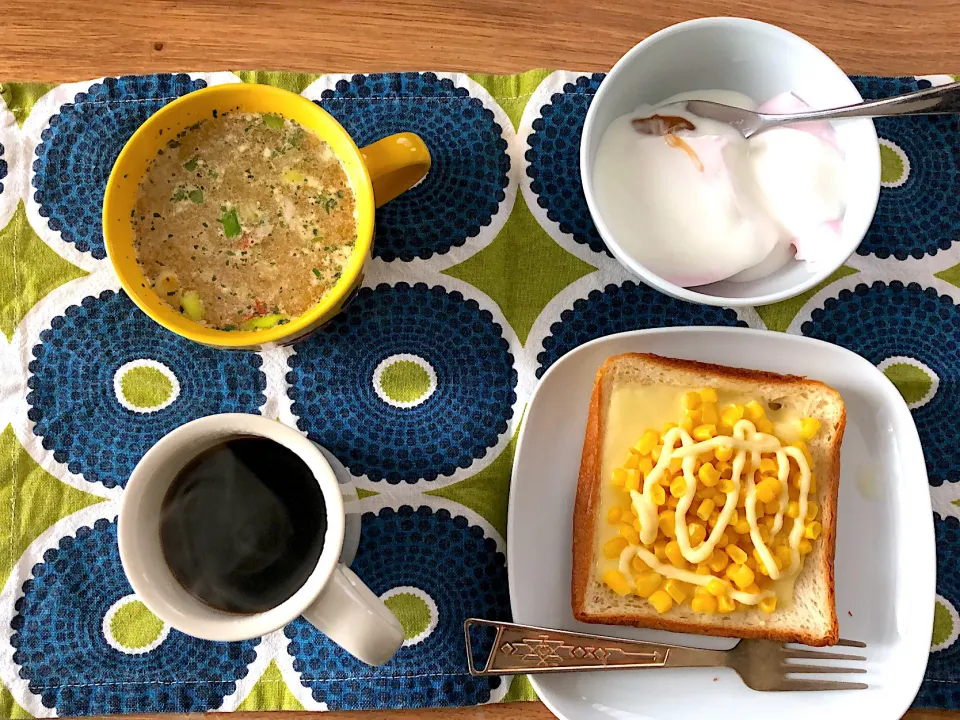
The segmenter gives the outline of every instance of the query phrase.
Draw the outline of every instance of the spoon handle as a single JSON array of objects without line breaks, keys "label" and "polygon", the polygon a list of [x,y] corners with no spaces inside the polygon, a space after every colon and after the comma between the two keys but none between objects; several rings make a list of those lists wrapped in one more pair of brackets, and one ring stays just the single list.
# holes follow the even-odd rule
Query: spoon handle
[{"label": "spoon handle", "polygon": [[761,115],[765,128],[808,120],[823,120],[864,117],[878,117],[939,114],[960,114],[960,81],[948,84],[920,90],[902,95],[836,108],[783,115],[765,114]]},{"label": "spoon handle", "polygon": [[[553,673],[574,671],[671,667],[725,667],[728,652],[699,649],[556,630],[474,618],[469,618],[464,622],[468,671],[474,676]],[[496,631],[487,660],[481,667],[475,664],[470,630],[484,628]]]}]

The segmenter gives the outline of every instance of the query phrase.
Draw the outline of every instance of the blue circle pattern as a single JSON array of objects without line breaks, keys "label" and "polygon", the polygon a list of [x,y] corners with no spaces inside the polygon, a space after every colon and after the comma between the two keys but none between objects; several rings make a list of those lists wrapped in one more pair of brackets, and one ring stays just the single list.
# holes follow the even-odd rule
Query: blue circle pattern
[{"label": "blue circle pattern", "polygon": [[922,443],[930,483],[936,487],[960,474],[960,456],[956,453],[960,440],[960,427],[943,419],[953,415],[960,401],[960,310],[948,296],[939,296],[934,288],[924,289],[914,282],[906,286],[896,280],[887,285],[878,281],[869,286],[860,283],[854,290],[841,290],[837,298],[827,298],[823,308],[813,310],[810,320],[802,324],[801,333],[848,348],[875,364],[893,356],[905,356],[917,359],[932,369],[939,377],[939,389],[930,402],[912,411]]},{"label": "blue circle pattern", "polygon": [[[383,283],[375,289],[362,288],[348,308],[312,337],[296,345],[296,353],[289,360],[289,392],[300,429],[337,456],[356,475],[366,474],[371,480],[392,483],[432,480],[469,466],[475,459],[483,457],[507,429],[516,399],[517,374],[509,347],[491,313],[459,293],[421,284],[399,283],[392,287]],[[437,389],[424,403],[411,408],[397,408],[382,401],[374,391],[372,380],[375,368],[385,357],[407,352],[424,358],[437,372]]]},{"label": "blue circle pattern", "polygon": [[60,232],[63,240],[98,259],[106,258],[100,218],[102,201],[109,174],[121,149],[136,129],[156,111],[181,95],[206,86],[203,80],[191,80],[186,74],[110,77],[76,95],[73,103],[64,104],[42,132],[33,167],[36,172],[33,182],[40,215],[48,219],[50,229]]},{"label": "blue circle pattern", "polygon": [[[54,452],[54,458],[91,483],[102,483],[105,487],[124,486],[132,470],[146,450],[175,428],[195,418],[222,412],[256,413],[265,400],[266,377],[260,370],[261,356],[251,353],[229,353],[207,348],[166,331],[137,309],[125,294],[105,291],[97,297],[88,296],[51,321],[51,328],[40,332],[40,343],[33,348],[34,359],[29,364],[28,418],[35,423],[34,433],[43,438],[43,447]],[[113,378],[117,369],[127,362],[144,358],[157,360],[172,370],[180,384],[180,397],[167,408],[148,414],[133,413],[120,405],[114,392]]]},{"label": "blue circle pattern", "polygon": [[[960,657],[960,641],[949,647],[929,655],[928,663],[919,692],[912,707],[935,707],[943,709],[960,709],[960,673],[957,668]],[[937,592],[953,604],[955,608],[960,608],[960,577],[956,572],[960,558],[960,522],[954,517],[941,518],[934,514],[937,561]]]},{"label": "blue circle pattern", "polygon": [[432,156],[432,168],[422,183],[377,210],[374,255],[388,261],[399,259],[405,261],[446,253],[453,246],[460,246],[488,225],[505,197],[510,161],[501,126],[494,120],[494,114],[464,88],[428,72],[355,75],[349,80],[338,80],[334,89],[324,90],[318,103],[339,121],[361,147],[394,133],[412,130],[424,140]]},{"label": "blue circle pattern", "polygon": [[586,298],[576,299],[572,308],[563,311],[558,322],[551,324],[551,334],[543,339],[543,351],[538,354],[539,367],[535,373],[539,379],[550,366],[566,353],[591,340],[624,331],[676,326],[695,326],[706,325],[747,327],[734,310],[684,302],[662,294],[642,284],[627,281],[620,285],[608,285],[602,290],[592,290]]},{"label": "blue circle pattern", "polygon": [[[878,118],[874,120],[879,136],[895,143],[904,151],[910,162],[910,176],[902,186],[895,188],[882,188],[876,213],[866,236],[857,249],[859,255],[866,256],[872,254],[882,259],[892,256],[898,260],[923,257],[947,250],[960,234],[960,209],[956,201],[956,189],[960,181],[960,149],[955,139],[960,131],[960,120],[952,115],[897,118]],[[920,88],[915,78],[853,77],[853,81],[864,98],[875,99],[910,92]]]},{"label": "blue circle pattern", "polygon": [[[378,596],[396,586],[413,586],[423,590],[436,602],[439,622],[430,636],[416,645],[403,647],[391,661],[377,668],[365,665],[345,652],[301,618],[286,626],[284,633],[290,640],[286,651],[294,657],[294,669],[302,673],[301,681],[319,702],[326,702],[330,710],[366,708],[446,706],[464,706],[488,702],[492,690],[500,686],[500,678],[471,678],[466,669],[462,623],[468,617],[509,620],[510,615],[504,555],[497,551],[495,541],[485,537],[482,529],[444,510],[403,506],[397,512],[389,508],[363,515],[361,541],[353,568]],[[476,648],[474,661],[481,665],[490,649],[489,640]]]},{"label": "blue circle pattern", "polygon": [[[126,655],[108,645],[102,633],[102,621],[110,605],[133,592],[123,573],[117,546],[117,524],[101,518],[92,527],[80,527],[74,536],[63,537],[56,548],[48,549],[23,586],[23,595],[16,602],[10,641],[21,677],[28,681],[31,692],[40,696],[43,705],[63,716],[158,712],[201,712],[218,707],[247,673],[247,665],[254,660],[259,639],[224,644],[196,639],[173,630],[155,650],[138,655]],[[191,682],[177,682],[188,677]]]},{"label": "blue circle pattern", "polygon": [[548,218],[559,225],[561,231],[572,236],[576,242],[590,247],[594,252],[610,254],[593,224],[580,181],[579,146],[588,107],[605,75],[600,72],[589,76],[581,76],[573,83],[564,84],[563,92],[552,94],[551,102],[541,108],[541,116],[532,122],[532,132],[527,140],[529,147],[525,155],[528,162],[527,174],[531,179],[531,189],[537,196],[538,205],[547,210]]},{"label": "blue circle pattern", "polygon": [[[8,173],[8,165],[6,161],[2,159],[5,152],[5,149],[2,143],[0,143],[0,180],[6,177]],[[0,181],[0,194],[2,194],[4,187],[3,183]]]}]

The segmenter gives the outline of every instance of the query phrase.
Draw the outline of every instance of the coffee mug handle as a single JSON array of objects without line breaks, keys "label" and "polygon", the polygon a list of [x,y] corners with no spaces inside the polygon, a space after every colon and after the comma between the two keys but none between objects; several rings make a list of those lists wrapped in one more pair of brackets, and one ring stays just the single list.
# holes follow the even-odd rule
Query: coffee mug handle
[{"label": "coffee mug handle", "polygon": [[360,149],[373,185],[375,205],[379,207],[392,200],[418,183],[425,177],[431,166],[431,155],[423,140],[415,134],[408,132],[403,132],[386,137]]},{"label": "coffee mug handle", "polygon": [[374,666],[381,665],[392,658],[404,641],[404,631],[398,620],[375,594],[347,567],[338,564],[320,597],[303,613],[303,617],[345,650],[367,664]]}]

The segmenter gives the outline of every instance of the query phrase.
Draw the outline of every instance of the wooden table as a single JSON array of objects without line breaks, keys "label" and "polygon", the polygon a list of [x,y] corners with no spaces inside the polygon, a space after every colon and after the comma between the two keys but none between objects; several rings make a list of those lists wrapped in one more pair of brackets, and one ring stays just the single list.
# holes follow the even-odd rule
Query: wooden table
[{"label": "wooden table", "polygon": [[[125,73],[186,70],[265,69],[328,72],[427,69],[507,73],[542,67],[591,71],[608,69],[630,46],[660,27],[698,16],[743,15],[775,23],[804,36],[834,58],[848,72],[892,75],[960,72],[960,49],[954,32],[960,19],[960,8],[954,0],[691,0],[683,4],[637,0],[552,0],[546,4],[523,0],[320,0],[140,0],[136,2],[3,0],[0,16],[0,80],[66,81]],[[372,720],[385,717],[433,720],[547,720],[552,715],[539,703],[518,703],[506,706],[430,711],[337,713],[342,720]],[[244,714],[245,720],[291,720],[301,713]],[[960,717],[955,713],[911,712],[908,720]]]}]

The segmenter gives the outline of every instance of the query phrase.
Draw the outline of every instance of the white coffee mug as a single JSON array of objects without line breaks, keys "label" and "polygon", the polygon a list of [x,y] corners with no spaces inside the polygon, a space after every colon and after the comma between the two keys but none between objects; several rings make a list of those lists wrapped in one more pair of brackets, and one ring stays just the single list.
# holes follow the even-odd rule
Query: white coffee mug
[{"label": "white coffee mug", "polygon": [[[264,417],[244,414],[223,414],[205,417],[183,425],[164,437],[146,453],[134,470],[125,489],[118,524],[119,551],[124,571],[135,593],[154,614],[174,628],[192,636],[215,641],[236,641],[257,637],[278,629],[301,615],[348,652],[369,665],[379,665],[391,659],[404,641],[403,627],[383,603],[353,572],[338,562],[344,538],[345,520],[343,502],[336,476],[320,449],[296,430]],[[254,436],[276,441],[299,456],[307,464],[321,488],[327,511],[327,524],[322,551],[315,568],[302,587],[282,603],[267,611],[248,614],[231,613],[212,608],[189,594],[173,576],[165,560],[160,541],[161,504],[170,484],[185,465],[206,449],[230,439]]]}]

